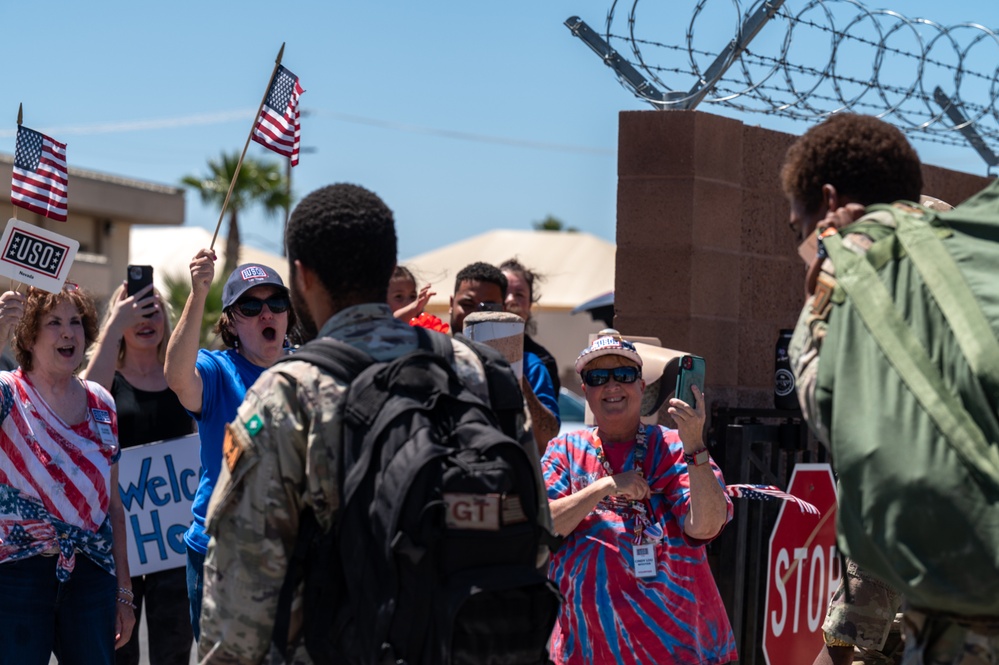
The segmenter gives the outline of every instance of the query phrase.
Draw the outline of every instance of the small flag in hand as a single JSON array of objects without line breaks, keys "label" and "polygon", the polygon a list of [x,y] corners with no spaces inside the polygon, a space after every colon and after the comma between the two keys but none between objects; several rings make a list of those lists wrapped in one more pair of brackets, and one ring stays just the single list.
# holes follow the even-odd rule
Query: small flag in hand
[{"label": "small flag in hand", "polygon": [[731,497],[761,500],[782,500],[795,503],[803,513],[819,515],[820,511],[812,504],[787,493],[772,485],[738,484],[726,485],[726,493]]},{"label": "small flag in hand", "polygon": [[58,142],[38,132],[19,125],[16,142],[15,158],[12,175],[11,201],[15,205],[32,211],[58,221],[67,221],[67,176],[66,145]]},{"label": "small flag in hand", "polygon": [[253,140],[282,155],[289,157],[292,166],[297,165],[300,145],[300,122],[299,99],[304,90],[301,86],[298,77],[279,64],[252,135]]}]

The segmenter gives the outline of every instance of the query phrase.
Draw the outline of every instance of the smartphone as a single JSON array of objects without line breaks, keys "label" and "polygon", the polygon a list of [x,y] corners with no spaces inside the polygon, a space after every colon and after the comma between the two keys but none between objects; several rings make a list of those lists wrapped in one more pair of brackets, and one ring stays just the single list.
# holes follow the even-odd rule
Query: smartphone
[{"label": "smartphone", "polygon": [[129,265],[127,268],[127,295],[132,296],[153,282],[153,270],[152,266],[146,265]]},{"label": "smartphone", "polygon": [[705,362],[702,357],[691,355],[684,355],[680,359],[675,391],[675,397],[696,408],[696,400],[690,387],[696,384],[703,393],[704,386]]}]

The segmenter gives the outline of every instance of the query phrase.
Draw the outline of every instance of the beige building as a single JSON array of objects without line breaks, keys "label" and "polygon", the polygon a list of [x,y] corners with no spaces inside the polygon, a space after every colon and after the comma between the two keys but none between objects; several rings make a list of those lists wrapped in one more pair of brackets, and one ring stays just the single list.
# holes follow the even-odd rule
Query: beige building
[{"label": "beige building", "polygon": [[526,267],[542,275],[545,279],[534,287],[541,297],[532,309],[537,332],[532,336],[553,354],[558,363],[560,377],[564,386],[578,393],[580,381],[573,368],[577,355],[589,342],[589,335],[606,326],[602,322],[594,321],[587,313],[571,314],[574,308],[595,297],[614,289],[616,248],[614,244],[588,233],[504,229],[490,231],[399,262],[412,270],[420,284],[431,283],[436,294],[425,309],[447,322],[449,318],[449,305],[457,272],[470,263],[481,261],[499,266],[505,260],[515,257]]},{"label": "beige building", "polygon": [[0,154],[0,205],[6,202],[8,215],[78,241],[80,248],[67,279],[85,288],[101,303],[125,278],[129,257],[129,243],[131,227],[138,224],[164,226],[179,226],[184,220],[184,192],[182,188],[158,184],[72,167],[68,168],[68,218],[66,222],[58,222],[21,208],[14,208],[10,202],[10,189],[13,155]]}]

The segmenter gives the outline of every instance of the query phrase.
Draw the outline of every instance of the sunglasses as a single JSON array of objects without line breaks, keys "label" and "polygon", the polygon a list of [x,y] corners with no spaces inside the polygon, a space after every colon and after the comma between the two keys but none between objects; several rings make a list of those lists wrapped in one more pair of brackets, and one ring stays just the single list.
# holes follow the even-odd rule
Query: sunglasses
[{"label": "sunglasses", "polygon": [[617,383],[627,384],[634,383],[641,376],[641,372],[638,367],[630,366],[623,366],[610,369],[595,369],[585,372],[582,377],[585,384],[591,387],[601,386],[609,382],[611,376]]},{"label": "sunglasses", "polygon": [[243,316],[252,318],[258,316],[262,311],[265,304],[272,313],[277,314],[286,312],[290,307],[290,301],[287,295],[273,295],[265,299],[253,298],[241,299],[235,303],[235,307]]}]

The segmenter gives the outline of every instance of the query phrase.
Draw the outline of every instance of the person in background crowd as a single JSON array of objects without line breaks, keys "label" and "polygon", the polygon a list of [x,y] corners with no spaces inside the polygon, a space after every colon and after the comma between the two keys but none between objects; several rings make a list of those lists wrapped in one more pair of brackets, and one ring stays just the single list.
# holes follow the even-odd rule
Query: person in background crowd
[{"label": "person in background crowd", "polygon": [[427,302],[437,293],[430,291],[431,285],[427,284],[422,287],[418,294],[416,288],[416,278],[409,269],[398,264],[393,272],[388,288],[387,301],[395,317],[406,322],[421,315]]},{"label": "person in background crowd", "polygon": [[0,296],[0,339],[6,342],[14,331],[13,347],[20,369],[0,373],[0,631],[0,664],[15,665],[47,663],[52,653],[65,665],[112,665],[115,649],[129,641],[135,622],[127,555],[127,534],[118,484],[119,450],[114,400],[104,387],[76,376],[86,350],[97,338],[97,314],[92,299],[72,284],[55,294],[29,287],[26,295],[9,291]]},{"label": "person in background crowd", "polygon": [[[123,448],[180,437],[194,432],[194,422],[166,382],[164,371],[165,354],[170,337],[170,322],[161,295],[150,285],[130,297],[124,284],[113,291],[101,328],[100,335],[84,376],[109,390],[116,403],[120,443]],[[143,606],[147,608],[148,660],[151,665],[185,665],[189,663],[193,639],[184,567],[131,577],[137,623],[141,620]],[[138,665],[141,657],[137,630],[133,636],[116,654],[116,665]]]},{"label": "person in background crowd", "polygon": [[525,320],[524,351],[535,355],[541,360],[551,379],[556,397],[559,395],[561,387],[557,362],[550,352],[531,337],[531,333],[537,327],[532,317],[532,308],[534,303],[538,302],[540,295],[535,287],[536,283],[542,281],[542,277],[524,266],[514,257],[499,265],[508,283],[505,305],[506,311],[516,314]]},{"label": "person in background crowd", "polygon": [[673,398],[668,411],[680,429],[641,424],[640,415],[645,382],[641,378],[642,360],[634,345],[610,330],[582,351],[574,364],[597,427],[565,434],[549,442],[542,464],[555,529],[565,540],[552,557],[550,575],[565,599],[551,640],[551,654],[556,665],[591,663],[661,663],[709,665],[732,662],[738,656],[727,615],[705,555],[705,544],[717,536],[732,516],[732,504],[724,490],[723,476],[704,446],[705,407],[701,386],[694,386],[695,406]]},{"label": "person in background crowd", "polygon": [[[502,271],[489,263],[477,262],[464,267],[456,276],[454,293],[450,301],[450,323],[452,335],[462,333],[465,317],[476,311],[504,311],[508,282]],[[547,442],[557,434],[560,426],[558,400],[551,379],[540,358],[532,353],[525,352],[523,358],[523,389],[525,401],[530,414],[535,438],[540,454],[544,451]]]},{"label": "person in background crowd", "polygon": [[200,331],[207,295],[215,274],[215,256],[211,249],[202,249],[190,263],[191,291],[174,333],[168,343],[165,364],[165,375],[168,386],[175,392],[181,403],[199,423],[200,446],[202,471],[192,508],[194,520],[185,537],[188,551],[187,584],[194,638],[199,640],[199,623],[204,575],[203,567],[209,539],[204,528],[207,509],[222,463],[222,443],[226,424],[232,420],[246,393],[262,372],[284,354],[288,330],[296,323],[288,291],[275,269],[257,264],[245,264],[238,267],[228,277],[223,289],[222,300],[223,310],[215,329],[226,348],[222,350],[199,350]]}]

